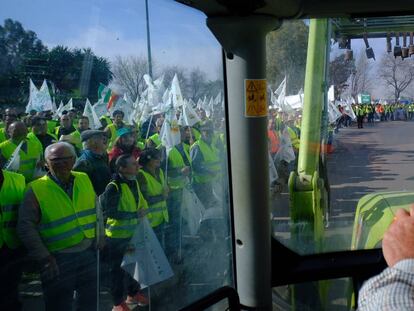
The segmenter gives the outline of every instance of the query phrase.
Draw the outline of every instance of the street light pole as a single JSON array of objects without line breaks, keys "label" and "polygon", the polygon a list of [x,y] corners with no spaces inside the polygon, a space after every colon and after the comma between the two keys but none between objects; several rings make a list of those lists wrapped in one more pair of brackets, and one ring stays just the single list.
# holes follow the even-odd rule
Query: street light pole
[{"label": "street light pole", "polygon": [[152,63],[151,52],[150,35],[149,16],[148,4],[148,0],[145,0],[146,16],[146,21],[147,39],[147,45],[148,63],[148,71],[149,75],[151,78],[153,77],[152,72]]}]

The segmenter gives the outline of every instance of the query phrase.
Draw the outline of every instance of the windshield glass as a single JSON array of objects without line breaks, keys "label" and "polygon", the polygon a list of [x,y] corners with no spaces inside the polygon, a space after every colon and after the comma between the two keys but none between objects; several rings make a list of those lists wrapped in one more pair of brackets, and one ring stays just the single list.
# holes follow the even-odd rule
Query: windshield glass
[{"label": "windshield glass", "polygon": [[[398,31],[394,18],[356,20],[342,19],[285,21],[281,28],[267,35],[267,76],[269,84],[270,109],[268,135],[271,159],[270,172],[272,185],[271,190],[271,201],[274,237],[301,254],[320,252],[374,248],[380,246],[383,234],[391,222],[397,208],[408,208],[413,201],[413,182],[411,166],[413,158],[412,135],[414,105],[412,100],[413,64],[409,57],[413,42],[412,33]],[[322,95],[317,85],[322,85]]]},{"label": "windshield glass", "polygon": [[135,310],[138,306],[156,310],[177,310],[225,285],[233,286],[233,257],[230,228],[222,55],[221,48],[205,25],[205,16],[200,12],[172,1],[153,0],[149,1],[88,1],[56,2],[4,1],[0,14],[0,164],[2,168],[0,179],[0,278],[9,282],[9,288],[0,292],[0,310],[17,310],[20,303],[24,310],[66,310],[73,304],[82,310],[120,310]]}]

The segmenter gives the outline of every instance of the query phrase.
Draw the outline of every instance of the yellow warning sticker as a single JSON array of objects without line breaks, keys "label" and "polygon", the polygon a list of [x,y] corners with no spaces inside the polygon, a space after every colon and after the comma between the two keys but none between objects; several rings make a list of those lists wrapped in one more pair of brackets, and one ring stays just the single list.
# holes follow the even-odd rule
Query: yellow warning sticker
[{"label": "yellow warning sticker", "polygon": [[268,115],[267,92],[267,86],[266,79],[245,79],[245,117],[264,117]]}]

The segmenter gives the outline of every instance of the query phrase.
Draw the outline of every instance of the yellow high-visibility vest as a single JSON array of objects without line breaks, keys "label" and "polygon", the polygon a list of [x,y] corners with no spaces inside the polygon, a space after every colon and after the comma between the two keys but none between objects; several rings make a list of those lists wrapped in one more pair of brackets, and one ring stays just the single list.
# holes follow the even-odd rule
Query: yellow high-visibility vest
[{"label": "yellow high-visibility vest", "polygon": [[196,147],[194,146],[199,146],[201,153],[203,157],[204,161],[203,165],[211,171],[208,173],[200,173],[193,169],[193,178],[196,183],[207,183],[218,179],[220,175],[221,167],[219,159],[217,150],[213,147],[209,145],[203,140],[199,138],[191,147],[191,149]]},{"label": "yellow high-visibility vest", "polygon": [[7,140],[7,138],[6,129],[4,128],[0,128],[0,143],[1,143]]},{"label": "yellow high-visibility vest", "polygon": [[43,241],[50,252],[54,252],[68,248],[78,244],[85,238],[95,238],[96,222],[95,192],[91,182],[87,174],[80,172],[71,171],[74,177],[72,198],[70,198],[62,188],[58,185],[47,175],[30,183],[28,187],[32,189],[35,196],[39,204],[41,212],[41,220],[39,225],[40,235]]},{"label": "yellow high-visibility vest", "polygon": [[[27,138],[30,139],[34,140],[40,143],[41,145],[41,142],[33,132],[29,132],[31,133],[28,133]],[[50,135],[56,142],[58,141],[55,135],[50,133],[48,133],[45,135]]]},{"label": "yellow high-visibility vest", "polygon": [[57,121],[55,120],[47,120],[47,129],[48,133],[53,134],[55,133],[55,129],[57,125]]},{"label": "yellow high-visibility vest", "polygon": [[11,249],[16,249],[21,244],[16,233],[17,217],[18,208],[23,198],[25,187],[25,179],[23,175],[8,171],[2,170],[4,178],[2,186],[0,190],[0,249],[4,244]]},{"label": "yellow high-visibility vest", "polygon": [[152,135],[147,139],[150,140],[151,140],[157,149],[161,144],[163,142],[161,142],[159,133],[156,133]]},{"label": "yellow high-visibility vest", "polygon": [[300,142],[300,141],[296,133],[291,127],[287,127],[288,132],[291,140],[292,145],[294,149],[299,150]]},{"label": "yellow high-visibility vest", "polygon": [[[32,139],[26,139],[27,148],[27,152],[25,152],[21,149],[19,153],[20,157],[20,166],[17,172],[23,175],[28,182],[32,180],[37,161],[41,159],[43,155],[43,148],[40,142]],[[0,151],[3,157],[8,160],[10,159],[17,146],[10,139],[0,144]]]},{"label": "yellow high-visibility vest", "polygon": [[107,125],[106,129],[109,129],[111,134],[111,136],[108,142],[108,150],[112,149],[112,148],[115,144],[115,142],[118,136],[117,133],[117,129],[115,124],[111,123],[112,124]]},{"label": "yellow high-visibility vest", "polygon": [[[111,218],[107,219],[105,232],[107,237],[114,238],[131,238],[133,234],[138,223],[138,210],[143,209],[148,209],[148,205],[139,188],[138,182],[136,182],[136,186],[139,199],[137,203],[135,198],[129,187],[126,183],[121,183],[120,186],[121,194],[120,199],[117,210],[118,210],[119,219]],[[116,188],[119,192],[119,187],[115,182],[111,182]]]},{"label": "yellow high-visibility vest", "polygon": [[[170,151],[168,155],[168,174],[167,180],[168,184],[171,189],[182,189],[186,185],[188,178],[181,173],[182,169],[186,166],[182,155],[175,146]],[[187,158],[188,162],[190,162],[190,157],[184,146],[184,152]]]},{"label": "yellow high-visibility vest", "polygon": [[155,178],[149,173],[142,169],[138,172],[145,177],[147,188],[148,196],[147,194],[148,212],[147,217],[152,227],[156,227],[164,222],[168,222],[169,218],[166,201],[164,197],[164,191],[165,183],[163,171],[160,168],[160,181]]}]

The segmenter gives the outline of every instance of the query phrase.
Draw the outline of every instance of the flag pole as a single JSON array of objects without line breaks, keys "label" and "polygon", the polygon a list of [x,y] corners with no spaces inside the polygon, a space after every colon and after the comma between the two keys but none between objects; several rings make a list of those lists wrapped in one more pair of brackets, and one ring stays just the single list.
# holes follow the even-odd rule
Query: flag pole
[{"label": "flag pole", "polygon": [[152,62],[151,53],[150,34],[149,16],[148,1],[149,0],[145,0],[146,18],[146,22],[147,40],[147,44],[148,62],[148,69],[149,75],[151,78],[153,77],[152,72]]}]

